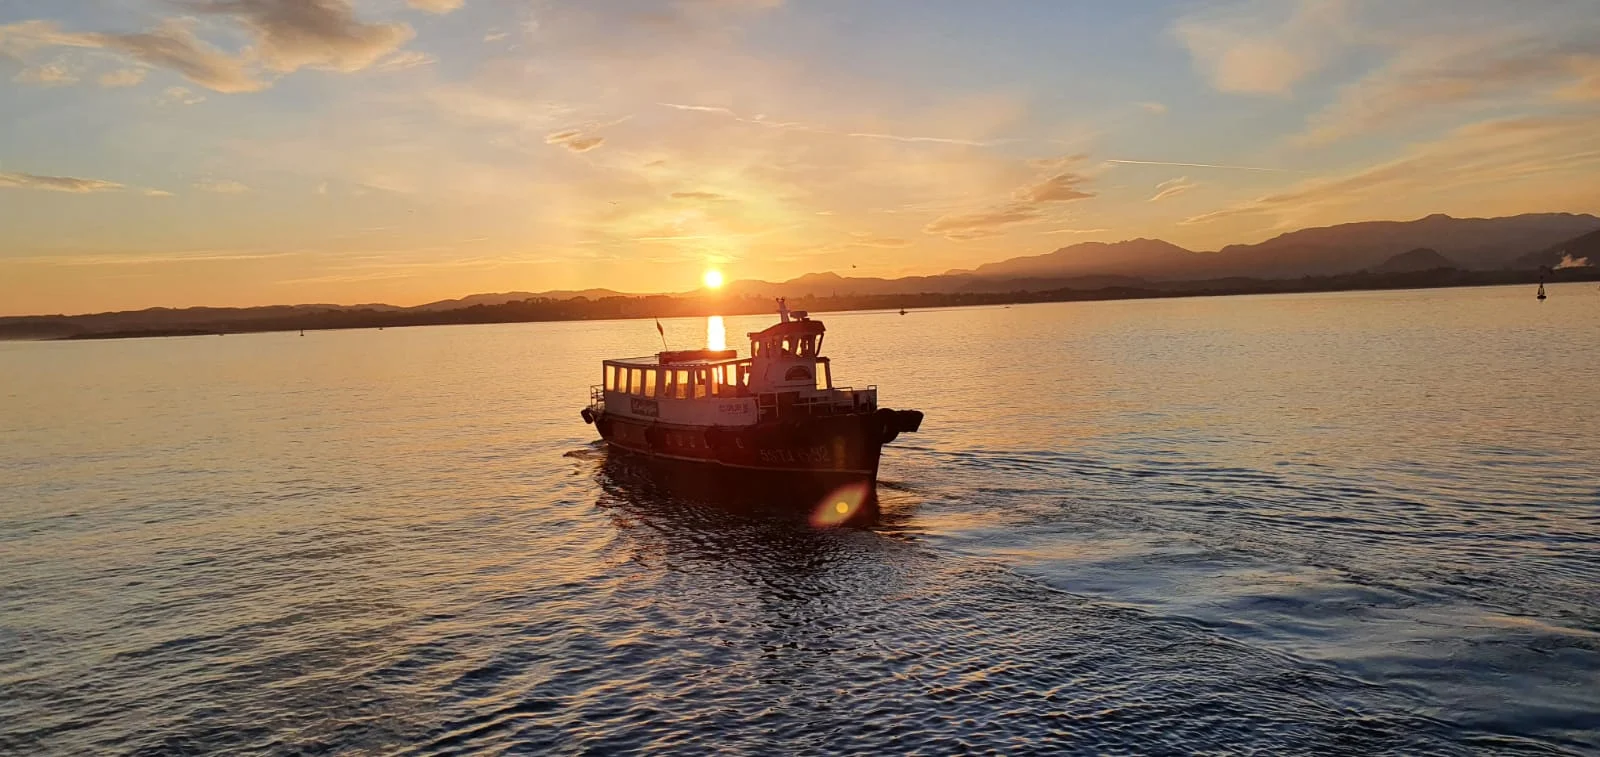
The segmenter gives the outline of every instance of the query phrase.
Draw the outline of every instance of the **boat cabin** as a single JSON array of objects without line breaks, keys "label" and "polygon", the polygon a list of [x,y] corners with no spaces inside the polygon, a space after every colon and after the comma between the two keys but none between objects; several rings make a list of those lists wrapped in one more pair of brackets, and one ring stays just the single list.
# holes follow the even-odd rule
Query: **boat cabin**
[{"label": "boat cabin", "polygon": [[876,387],[863,390],[834,387],[829,359],[820,354],[826,328],[803,311],[790,312],[780,299],[780,322],[761,331],[749,333],[751,357],[739,358],[735,350],[664,351],[651,356],[603,361],[603,383],[592,388],[591,404],[598,410],[628,416],[695,425],[746,425],[799,413],[811,415],[871,412],[876,407]]}]

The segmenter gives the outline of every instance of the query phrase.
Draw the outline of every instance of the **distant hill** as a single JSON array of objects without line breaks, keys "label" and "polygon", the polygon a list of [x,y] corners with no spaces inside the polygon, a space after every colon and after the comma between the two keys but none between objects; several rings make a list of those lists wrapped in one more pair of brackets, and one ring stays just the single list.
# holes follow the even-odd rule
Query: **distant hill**
[{"label": "distant hill", "polygon": [[1161,240],[1141,238],[1113,243],[1087,242],[1062,248],[1047,254],[1014,258],[980,266],[970,274],[977,277],[998,278],[1048,277],[1057,278],[1093,275],[1164,276],[1169,272],[1187,270],[1200,261],[1200,254]]},{"label": "distant hill", "polygon": [[[776,296],[835,300],[932,295],[975,302],[1030,292],[1116,292],[1279,291],[1278,282],[1319,276],[1335,282],[1327,286],[1376,286],[1370,279],[1348,278],[1359,273],[1402,281],[1413,274],[1456,268],[1462,276],[1423,279],[1435,285],[1451,281],[1483,283],[1499,279],[1498,272],[1600,263],[1600,217],[1562,213],[1462,219],[1437,214],[1414,220],[1351,223],[1289,232],[1256,244],[1228,246],[1214,252],[1194,252],[1158,239],[1079,243],[1039,255],[1022,256],[943,274],[892,279],[842,276],[834,272],[814,273],[781,282],[743,280],[731,282],[712,299],[729,306],[744,299],[754,308]],[[247,330],[309,322],[355,327],[384,323],[477,322],[500,317],[559,319],[579,317],[638,317],[647,311],[665,315],[663,301],[701,298],[703,291],[645,297],[601,289],[484,293],[408,307],[378,304],[347,306],[325,304],[242,308],[164,308],[73,316],[0,317],[0,338],[53,338],[87,334]]]},{"label": "distant hill", "polygon": [[1268,278],[1334,274],[1376,266],[1396,254],[1423,247],[1432,249],[1468,269],[1485,270],[1505,268],[1530,249],[1538,249],[1600,228],[1600,218],[1591,215],[1559,214],[1532,214],[1490,219],[1457,219],[1439,213],[1409,222],[1364,222],[1308,229],[1287,233],[1255,245],[1230,245],[1218,251],[1219,263],[1229,275],[1247,275]]},{"label": "distant hill", "polygon": [[[1440,214],[1405,222],[1365,222],[1299,230],[1252,245],[1231,245],[1214,252],[1195,252],[1158,239],[1079,243],[1044,254],[1018,257],[939,275],[890,279],[841,276],[835,273],[809,274],[783,282],[746,280],[729,283],[728,292],[738,296],[858,296],[928,293],[983,293],[1119,286],[1142,286],[1150,283],[1230,279],[1281,279],[1333,275],[1379,269],[1396,257],[1420,249],[1432,250],[1443,261],[1434,266],[1487,271],[1516,266],[1525,254],[1600,229],[1600,218],[1591,215],[1531,214],[1495,219],[1459,219]],[[1394,263],[1401,266],[1422,264],[1418,257]]]},{"label": "distant hill", "polygon": [[1371,269],[1372,272],[1381,274],[1404,273],[1442,269],[1456,269],[1460,267],[1448,258],[1429,248],[1420,248],[1398,254]]},{"label": "distant hill", "polygon": [[1380,266],[1395,255],[1426,247],[1450,259],[1456,267],[1484,270],[1507,267],[1530,249],[1538,249],[1600,229],[1600,218],[1591,215],[1563,214],[1532,214],[1490,219],[1460,219],[1438,214],[1411,221],[1361,222],[1293,231],[1256,244],[1229,245],[1215,252],[1193,252],[1160,240],[1138,239],[1114,243],[1090,242],[1064,247],[1048,254],[1020,257],[985,265],[970,273],[980,276],[1049,277],[1120,275],[1159,280],[1186,280],[1230,277],[1281,278],[1338,274]]},{"label": "distant hill", "polygon": [[1600,231],[1595,231],[1552,245],[1545,249],[1520,256],[1514,263],[1514,267],[1525,269],[1535,269],[1539,267],[1562,268],[1600,266]]},{"label": "distant hill", "polygon": [[622,293],[606,289],[559,290],[536,293],[526,292],[516,292],[476,294],[460,298],[436,301],[404,309],[416,311],[439,312],[474,306],[493,306],[533,299],[552,299],[563,300],[584,297],[590,299],[618,296]]}]

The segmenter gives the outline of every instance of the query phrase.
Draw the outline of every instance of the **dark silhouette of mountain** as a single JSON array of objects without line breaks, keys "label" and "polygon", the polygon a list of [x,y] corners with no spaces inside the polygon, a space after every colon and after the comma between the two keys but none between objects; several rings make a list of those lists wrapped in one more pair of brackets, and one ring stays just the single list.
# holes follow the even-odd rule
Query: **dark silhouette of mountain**
[{"label": "dark silhouette of mountain", "polygon": [[1426,246],[1451,259],[1459,267],[1484,270],[1508,266],[1528,250],[1542,248],[1600,228],[1600,217],[1562,213],[1525,215],[1487,219],[1457,219],[1439,213],[1411,221],[1383,221],[1352,223],[1293,231],[1256,244],[1229,245],[1215,252],[1193,252],[1160,240],[1138,239],[1114,243],[1090,242],[1064,247],[1048,254],[1015,258],[981,266],[971,273],[981,276],[1058,277],[1093,275],[1123,275],[1158,280],[1200,279],[1239,276],[1255,278],[1287,278],[1329,275],[1372,268],[1401,253]]},{"label": "dark silhouette of mountain", "polygon": [[1114,243],[1088,242],[1064,247],[1047,254],[1014,258],[980,266],[969,274],[980,277],[997,278],[1062,278],[1091,275],[1159,276],[1167,272],[1192,267],[1199,254],[1161,240],[1141,238]]},{"label": "dark silhouette of mountain", "polygon": [[1571,268],[1564,275],[1589,276],[1578,261],[1600,262],[1600,217],[1569,214],[1530,214],[1495,219],[1458,219],[1438,214],[1407,222],[1364,222],[1294,231],[1253,245],[1231,245],[1215,252],[1193,252],[1160,240],[1138,239],[1114,243],[1092,242],[937,275],[893,279],[844,277],[832,272],[809,274],[783,282],[741,280],[712,295],[699,291],[671,295],[629,296],[605,289],[488,293],[408,307],[377,304],[346,306],[324,304],[243,308],[163,308],[111,313],[0,318],[0,338],[53,338],[118,335],[144,335],[454,323],[640,317],[677,314],[765,312],[772,296],[799,297],[820,309],[927,307],[930,303],[965,304],[1147,296],[1510,283],[1536,275],[1539,266]]},{"label": "dark silhouette of mountain", "polygon": [[1522,269],[1535,269],[1540,267],[1555,268],[1566,268],[1592,266],[1600,266],[1600,231],[1595,231],[1583,235],[1519,257],[1514,263],[1514,267]]},{"label": "dark silhouette of mountain", "polygon": [[1485,270],[1503,268],[1528,250],[1541,248],[1600,228],[1600,219],[1593,215],[1557,214],[1532,214],[1490,219],[1475,218],[1459,219],[1438,213],[1409,222],[1363,222],[1293,231],[1255,245],[1231,245],[1218,250],[1219,264],[1230,275],[1246,275],[1268,278],[1332,274],[1376,266],[1396,254],[1423,247],[1430,248],[1468,269]]},{"label": "dark silhouette of mountain", "polygon": [[1455,269],[1460,268],[1454,262],[1430,248],[1418,248],[1391,257],[1381,264],[1371,269],[1372,273],[1405,273],[1443,269]]},{"label": "dark silhouette of mountain", "polygon": [[558,290],[538,293],[524,292],[488,293],[471,295],[456,299],[441,300],[403,309],[410,310],[435,312],[451,310],[479,305],[491,306],[531,299],[557,299],[562,300],[583,297],[595,299],[623,294],[608,289]]},{"label": "dark silhouette of mountain", "polygon": [[1490,219],[1460,219],[1438,214],[1411,221],[1364,222],[1306,229],[1284,234],[1254,245],[1230,245],[1216,252],[1194,252],[1158,239],[1079,243],[1044,254],[1019,257],[938,275],[895,279],[843,277],[833,273],[808,274],[785,282],[733,281],[727,290],[735,294],[850,296],[921,293],[1036,291],[1065,287],[1088,288],[1145,283],[1232,278],[1265,279],[1328,276],[1381,267],[1394,257],[1424,247],[1446,258],[1445,267],[1488,270],[1514,265],[1524,253],[1600,229],[1600,218],[1591,215],[1536,214]]}]

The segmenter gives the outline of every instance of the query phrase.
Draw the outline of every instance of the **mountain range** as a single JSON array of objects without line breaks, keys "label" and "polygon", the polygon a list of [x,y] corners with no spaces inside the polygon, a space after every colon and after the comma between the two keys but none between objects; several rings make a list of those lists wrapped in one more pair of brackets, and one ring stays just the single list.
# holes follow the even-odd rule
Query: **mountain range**
[{"label": "mountain range", "polygon": [[1335,275],[1382,268],[1392,257],[1420,249],[1433,250],[1452,267],[1468,270],[1534,269],[1541,265],[1554,266],[1561,256],[1548,263],[1551,251],[1571,246],[1581,252],[1584,236],[1600,230],[1600,219],[1593,215],[1560,213],[1460,219],[1438,214],[1411,221],[1361,222],[1293,231],[1253,245],[1230,245],[1216,251],[1192,251],[1158,239],[1136,239],[1112,243],[1089,242],[1066,246],[1045,254],[1013,258],[967,270],[953,270],[940,275],[894,279],[842,277],[831,273],[811,274],[780,283],[744,281],[730,283],[729,290],[741,294],[800,293],[839,295],[1027,291],[1061,288],[1096,288],[1149,283],[1237,278],[1279,279]]},{"label": "mountain range", "polygon": [[[1227,246],[1215,251],[1192,251],[1158,239],[1080,243],[1038,255],[1018,257],[943,274],[889,279],[815,273],[780,282],[744,280],[729,282],[719,298],[812,297],[851,297],[927,294],[964,295],[1071,290],[1136,290],[1192,291],[1198,288],[1237,288],[1250,282],[1355,274],[1404,274],[1435,269],[1470,271],[1515,271],[1581,267],[1600,262],[1600,218],[1587,214],[1547,213],[1494,218],[1452,218],[1441,213],[1410,221],[1361,222],[1293,231],[1256,244]],[[603,288],[571,291],[485,293],[408,307],[379,304],[348,306],[326,304],[235,308],[163,308],[72,316],[0,317],[0,338],[39,338],[90,333],[235,329],[250,323],[290,323],[309,314],[355,312],[416,320],[447,313],[531,301],[593,302],[610,298],[638,297]],[[708,294],[697,290],[667,297],[698,298]]]}]

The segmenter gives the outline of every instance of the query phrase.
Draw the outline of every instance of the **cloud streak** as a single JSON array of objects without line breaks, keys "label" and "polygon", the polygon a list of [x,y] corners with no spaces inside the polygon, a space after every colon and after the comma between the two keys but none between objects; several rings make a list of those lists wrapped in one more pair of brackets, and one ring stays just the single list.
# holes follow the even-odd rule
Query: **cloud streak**
[{"label": "cloud streak", "polygon": [[[409,24],[365,22],[357,18],[348,0],[173,0],[179,8],[202,17],[218,17],[243,32],[250,42],[236,54],[225,51],[196,36],[193,18],[167,18],[148,31],[130,33],[70,32],[51,21],[33,20],[0,26],[0,53],[20,59],[46,48],[61,47],[104,50],[117,53],[140,63],[177,72],[195,84],[223,94],[255,92],[271,87],[271,74],[284,75],[306,68],[350,72],[366,69],[397,50],[415,35]],[[455,0],[415,0],[412,6],[435,12],[448,12],[461,4]]]},{"label": "cloud streak", "polygon": [[237,181],[227,180],[204,179],[195,182],[193,186],[197,189],[208,192],[223,194],[242,194],[250,191],[250,187]]},{"label": "cloud streak", "polygon": [[1192,189],[1197,185],[1189,180],[1188,177],[1180,177],[1159,183],[1156,187],[1157,191],[1148,201],[1157,202],[1182,194]]},{"label": "cloud streak", "polygon": [[1113,164],[1124,165],[1147,165],[1181,167],[1190,167],[1263,172],[1276,172],[1280,173],[1293,172],[1288,169],[1265,167],[1204,163],[1118,159],[1106,159],[1102,162]]},{"label": "cloud streak", "polygon": [[1313,179],[1282,191],[1182,220],[1183,225],[1203,224],[1234,217],[1263,215],[1292,220],[1310,211],[1356,202],[1373,197],[1395,197],[1447,187],[1456,190],[1476,185],[1501,185],[1538,174],[1563,171],[1579,171],[1600,161],[1600,149],[1595,149],[1593,134],[1600,129],[1600,113],[1573,116],[1531,116],[1491,120],[1459,127],[1441,139],[1413,146],[1403,157],[1340,177]]},{"label": "cloud streak", "polygon": [[0,172],[0,188],[29,189],[83,194],[120,191],[125,188],[122,184],[105,180],[58,176],[40,175],[25,173]]},{"label": "cloud streak", "polygon": [[[1390,63],[1342,88],[1337,101],[1310,117],[1306,129],[1293,139],[1299,144],[1317,146],[1416,121],[1445,109],[1503,106],[1507,99],[1583,99],[1589,66],[1600,61],[1599,24],[1590,23],[1571,36],[1490,34],[1473,37],[1444,37],[1411,41]],[[1600,82],[1600,65],[1594,65],[1594,74]]]},{"label": "cloud streak", "polygon": [[1350,3],[1339,0],[1254,0],[1181,20],[1172,31],[1190,52],[1195,65],[1218,91],[1241,94],[1289,95],[1295,85],[1327,64],[1348,41],[1351,34]]}]

